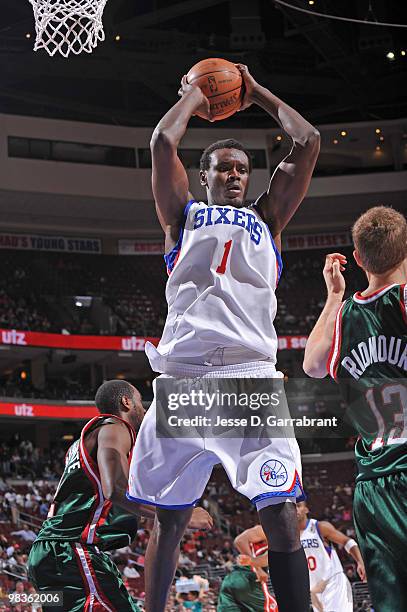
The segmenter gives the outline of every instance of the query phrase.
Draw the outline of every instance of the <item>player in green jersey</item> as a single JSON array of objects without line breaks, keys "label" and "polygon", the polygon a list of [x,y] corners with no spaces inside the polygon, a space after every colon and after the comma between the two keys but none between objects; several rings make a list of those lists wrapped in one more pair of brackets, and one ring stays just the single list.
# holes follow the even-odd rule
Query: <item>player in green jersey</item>
[{"label": "player in green jersey", "polygon": [[407,454],[407,284],[407,224],[404,216],[388,207],[381,206],[370,209],[358,219],[352,229],[355,261],[366,273],[369,287],[342,302],[345,289],[344,271],[347,259],[337,252],[327,256],[323,272],[328,292],[326,304],[307,342],[304,360],[304,370],[309,376],[321,378],[329,373],[338,383],[348,406],[348,416],[360,435],[355,448],[358,472],[354,501],[354,521],[366,567],[368,581],[374,608],[380,612],[392,612],[407,610]]},{"label": "player in green jersey", "polygon": [[217,612],[278,612],[278,607],[275,599],[270,593],[267,586],[268,576],[266,569],[269,565],[268,556],[268,545],[266,536],[263,529],[259,524],[254,527],[247,529],[235,538],[234,545],[239,552],[238,563],[230,574],[225,577],[222,583],[218,599]]},{"label": "player in green jersey", "polygon": [[[50,591],[63,591],[63,609],[75,612],[104,610],[122,612],[138,610],[122,581],[119,571],[106,552],[129,545],[135,537],[137,530],[137,514],[154,519],[155,511],[149,507],[129,501],[126,496],[129,463],[137,431],[145,414],[139,391],[125,380],[112,380],[104,383],[97,391],[95,401],[100,414],[86,424],[79,439],[72,444],[66,455],[64,471],[57,488],[49,513],[31,550],[28,563],[29,576],[39,592]],[[205,510],[199,508],[194,511],[190,526],[202,528],[210,527],[212,522]],[[44,612],[51,608],[43,606]]]}]

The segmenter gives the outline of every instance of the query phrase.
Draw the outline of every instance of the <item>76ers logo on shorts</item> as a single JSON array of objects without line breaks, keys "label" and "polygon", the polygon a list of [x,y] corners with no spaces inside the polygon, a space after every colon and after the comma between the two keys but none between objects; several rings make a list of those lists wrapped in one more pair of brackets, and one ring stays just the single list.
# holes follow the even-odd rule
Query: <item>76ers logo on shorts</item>
[{"label": "76ers logo on shorts", "polygon": [[287,471],[284,465],[279,460],[271,459],[264,463],[261,468],[260,472],[260,476],[263,482],[269,486],[274,487],[279,487],[283,485],[287,482],[288,476]]}]

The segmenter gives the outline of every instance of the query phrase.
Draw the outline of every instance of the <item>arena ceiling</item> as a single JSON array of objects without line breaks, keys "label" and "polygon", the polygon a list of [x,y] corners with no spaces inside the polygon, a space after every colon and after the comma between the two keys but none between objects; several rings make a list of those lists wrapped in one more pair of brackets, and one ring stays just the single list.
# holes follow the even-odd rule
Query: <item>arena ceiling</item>
[{"label": "arena ceiling", "polygon": [[[152,126],[176,99],[179,80],[192,64],[206,57],[222,57],[247,64],[257,79],[317,124],[397,118],[407,116],[407,100],[405,86],[407,57],[403,52],[406,29],[335,21],[296,11],[271,0],[108,0],[104,16],[106,40],[90,55],[51,58],[44,51],[32,52],[35,34],[32,9],[28,1],[2,0],[0,25],[0,112],[123,125]],[[403,3],[396,0],[313,0],[286,0],[291,5],[353,19],[398,23],[404,23]],[[231,127],[265,127],[269,122],[262,111],[252,107],[228,121]],[[394,52],[394,60],[387,57],[389,52]],[[202,127],[202,121],[197,120],[196,125]]]}]

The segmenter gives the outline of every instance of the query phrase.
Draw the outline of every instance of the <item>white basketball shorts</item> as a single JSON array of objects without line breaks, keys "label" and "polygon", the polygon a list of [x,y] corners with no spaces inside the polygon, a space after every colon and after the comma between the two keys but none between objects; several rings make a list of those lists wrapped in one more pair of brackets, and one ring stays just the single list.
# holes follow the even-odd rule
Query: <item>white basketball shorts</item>
[{"label": "white basketball shorts", "polygon": [[343,572],[336,574],[329,580],[325,589],[322,593],[318,595],[323,607],[324,612],[353,612],[353,597],[351,584]]},{"label": "white basketball shorts", "polygon": [[[182,509],[195,505],[202,495],[215,465],[222,464],[234,489],[248,498],[259,508],[272,504],[304,499],[300,452],[295,438],[159,438],[156,434],[156,408],[154,399],[141,425],[132,454],[127,496],[130,500],[171,509]],[[248,363],[211,367],[199,365],[169,364],[166,373],[162,377],[187,378],[278,378],[282,376],[269,361],[256,361]],[[280,478],[272,478],[273,471],[280,473]]]}]

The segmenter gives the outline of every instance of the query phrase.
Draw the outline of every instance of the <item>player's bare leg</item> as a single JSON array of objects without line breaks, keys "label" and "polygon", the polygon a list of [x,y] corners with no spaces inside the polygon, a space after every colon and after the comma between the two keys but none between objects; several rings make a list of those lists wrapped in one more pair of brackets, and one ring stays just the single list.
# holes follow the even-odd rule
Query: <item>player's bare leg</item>
[{"label": "player's bare leg", "polygon": [[287,502],[268,506],[259,510],[259,518],[267,538],[269,550],[269,569],[280,612],[309,612],[310,589],[308,567],[305,555],[301,544],[295,503]]},{"label": "player's bare leg", "polygon": [[163,612],[165,608],[169,591],[174,577],[180,550],[179,544],[192,515],[193,508],[182,510],[170,510],[157,508],[157,512],[153,530],[150,537],[146,553],[145,564],[145,591],[146,595],[145,604],[146,612]]}]

